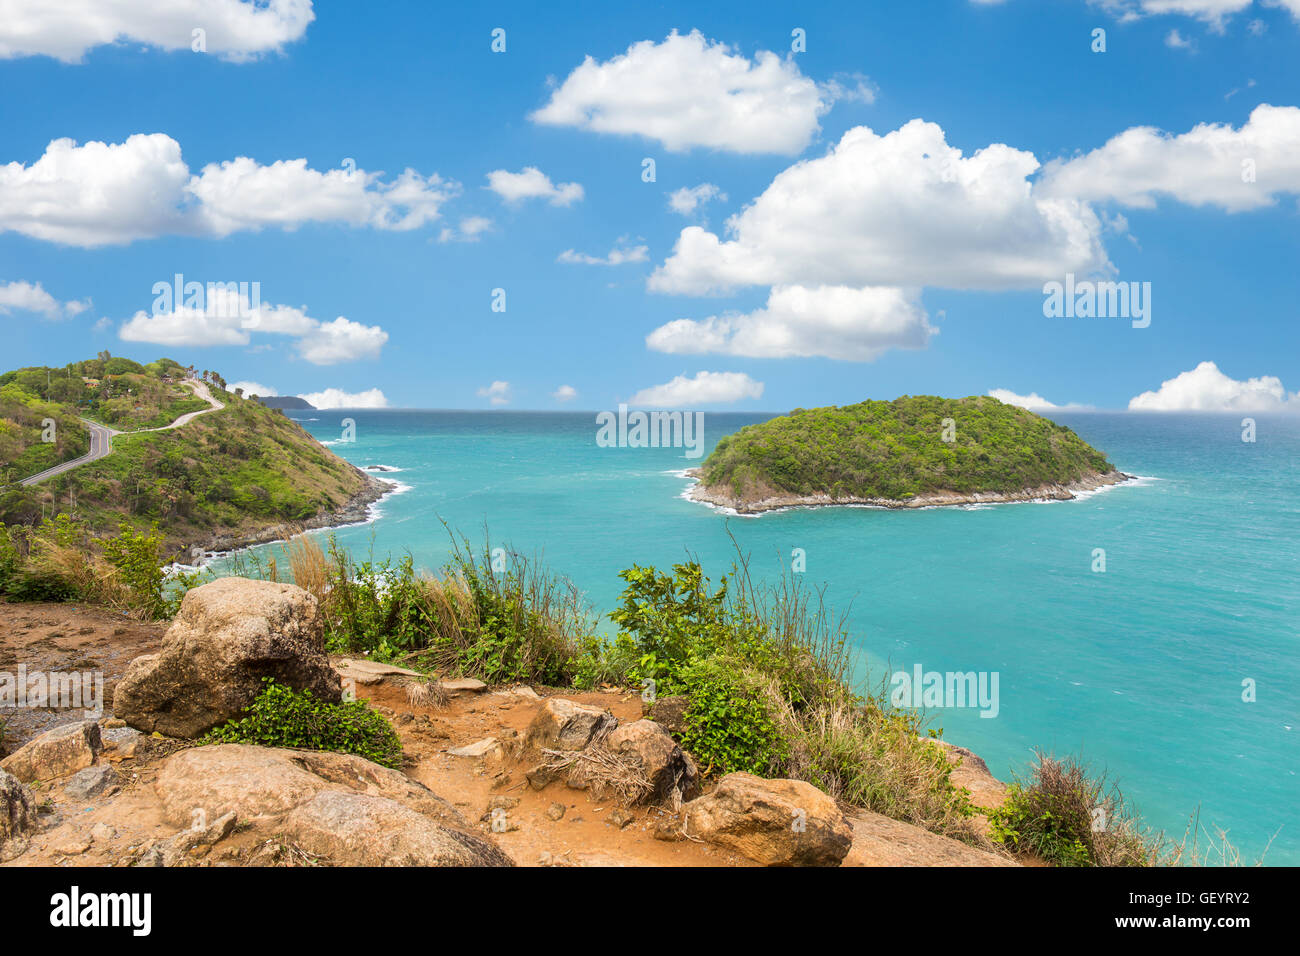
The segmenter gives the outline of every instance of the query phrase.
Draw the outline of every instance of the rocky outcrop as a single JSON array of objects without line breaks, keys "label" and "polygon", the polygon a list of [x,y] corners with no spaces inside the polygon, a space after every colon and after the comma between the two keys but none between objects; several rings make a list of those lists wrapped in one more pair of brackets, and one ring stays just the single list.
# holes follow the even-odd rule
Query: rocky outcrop
[{"label": "rocky outcrop", "polygon": [[842,866],[972,867],[1013,866],[1019,865],[1006,858],[897,820],[868,811],[855,811],[849,818],[853,833],[851,849],[843,861]]},{"label": "rocky outcrop", "polygon": [[0,862],[6,862],[21,853],[26,848],[27,834],[37,826],[37,814],[34,800],[29,789],[11,773],[0,769]]},{"label": "rocky outcrop", "polygon": [[617,727],[603,740],[603,745],[614,753],[632,758],[639,766],[652,788],[647,801],[675,806],[697,795],[699,787],[698,771],[693,761],[682,749],[667,731],[656,722],[644,719]]},{"label": "rocky outcrop", "polygon": [[733,850],[766,866],[838,866],[850,850],[854,833],[833,799],[812,785],[799,780],[762,778],[746,773],[733,773],[723,777],[712,792],[683,806],[685,835]]},{"label": "rocky outcrop", "polygon": [[643,716],[653,720],[675,738],[679,738],[686,730],[685,716],[689,703],[689,698],[682,695],[671,695],[658,698],[643,704]]},{"label": "rocky outcrop", "polygon": [[103,748],[99,725],[92,719],[58,726],[33,739],[1,762],[0,767],[26,783],[51,780],[67,776],[92,765]]},{"label": "rocky outcrop", "polygon": [[439,823],[391,799],[352,792],[328,790],[319,793],[292,811],[284,821],[284,832],[297,846],[336,865],[449,867],[456,866],[514,866],[513,861],[493,843],[483,837]]},{"label": "rocky outcrop", "polygon": [[322,627],[314,597],[296,586],[237,578],[224,578],[188,591],[159,653],[135,659],[118,685],[114,697],[114,713],[135,729],[190,739],[243,714],[262,690],[264,676],[298,690],[307,689],[320,699],[337,703],[342,697],[339,677],[324,654]]},{"label": "rocky outcrop", "polygon": [[550,698],[545,701],[530,724],[525,739],[525,748],[537,750],[544,749],[574,751],[581,751],[591,744],[599,741],[617,726],[617,719],[608,711],[595,707],[579,704],[563,698]]},{"label": "rocky outcrop", "polygon": [[188,749],[174,755],[160,769],[155,785],[167,821],[178,826],[192,826],[195,819],[214,820],[229,812],[236,812],[240,820],[257,823],[278,819],[324,790],[344,790],[390,799],[425,816],[457,826],[466,824],[462,816],[452,805],[407,776],[354,755],[326,752],[315,752],[232,744]]}]

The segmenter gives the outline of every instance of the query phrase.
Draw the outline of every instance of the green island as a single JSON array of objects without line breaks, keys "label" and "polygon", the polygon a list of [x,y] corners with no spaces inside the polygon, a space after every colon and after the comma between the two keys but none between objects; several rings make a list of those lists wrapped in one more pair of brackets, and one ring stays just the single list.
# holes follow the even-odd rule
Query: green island
[{"label": "green island", "polygon": [[797,410],[724,436],[694,475],[700,480],[689,492],[693,499],[752,513],[799,505],[867,504],[888,507],[915,507],[1049,498],[1069,499],[1077,492],[1127,480],[1100,452],[1070,430],[1026,409],[984,395],[955,399],[926,396],[906,396],[890,401],[866,401],[851,405]]}]

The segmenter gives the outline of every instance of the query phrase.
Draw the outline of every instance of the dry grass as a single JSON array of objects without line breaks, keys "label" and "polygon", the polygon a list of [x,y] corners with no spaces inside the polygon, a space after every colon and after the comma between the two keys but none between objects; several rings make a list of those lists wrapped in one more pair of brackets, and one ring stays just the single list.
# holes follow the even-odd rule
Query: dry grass
[{"label": "dry grass", "polygon": [[450,700],[450,696],[440,682],[432,680],[420,680],[412,678],[401,682],[409,705],[413,707],[426,707],[436,709],[445,708]]},{"label": "dry grass", "polygon": [[845,805],[863,808],[988,850],[993,848],[964,790],[954,788],[950,781],[951,765],[939,746],[917,736],[915,719],[909,714],[887,713],[869,701],[864,705],[845,698],[824,700],[797,710],[773,688],[768,696],[783,737],[789,742],[788,756],[776,771],[785,776],[807,781]]},{"label": "dry grass", "polygon": [[616,753],[602,746],[592,745],[581,751],[541,750],[545,759],[539,767],[544,771],[565,776],[570,784],[589,791],[597,800],[612,792],[626,805],[630,806],[647,801],[655,792],[639,760],[633,755]]}]

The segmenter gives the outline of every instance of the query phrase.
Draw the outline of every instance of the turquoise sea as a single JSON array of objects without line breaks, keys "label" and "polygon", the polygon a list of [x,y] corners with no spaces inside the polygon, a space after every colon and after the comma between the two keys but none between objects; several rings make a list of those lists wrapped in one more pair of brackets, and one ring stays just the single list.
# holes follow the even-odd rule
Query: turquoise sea
[{"label": "turquoise sea", "polygon": [[[735,555],[728,528],[752,557],[755,572],[776,574],[795,548],[805,550],[808,583],[824,585],[830,605],[849,608],[853,640],[873,683],[894,670],[998,672],[999,714],[982,719],[976,709],[951,707],[929,711],[948,739],[977,751],[1003,780],[1027,768],[1034,747],[1079,755],[1113,775],[1149,822],[1180,838],[1198,806],[1202,825],[1222,827],[1249,862],[1273,839],[1265,863],[1300,864],[1300,495],[1300,418],[1257,416],[1257,441],[1242,442],[1241,415],[1053,414],[1140,481],[1074,501],[899,512],[864,508],[800,509],[741,519],[683,499],[684,450],[597,447],[595,413],[351,410],[294,413],[309,431],[359,467],[386,465],[403,490],[382,500],[375,521],[334,532],[355,553],[413,554],[417,565],[437,569],[447,557],[448,539],[439,518],[481,545],[485,525],[495,544],[543,556],[549,566],[575,580],[598,610],[610,610],[621,588],[616,572],[634,563],[665,566],[695,554],[714,578],[728,569]],[[706,414],[705,452],[719,437],[769,415]],[[344,418],[355,419],[355,442],[338,442]],[[1097,548],[1105,549],[1105,573],[1093,571]],[[1244,682],[1253,682],[1255,701],[1246,702]]]}]

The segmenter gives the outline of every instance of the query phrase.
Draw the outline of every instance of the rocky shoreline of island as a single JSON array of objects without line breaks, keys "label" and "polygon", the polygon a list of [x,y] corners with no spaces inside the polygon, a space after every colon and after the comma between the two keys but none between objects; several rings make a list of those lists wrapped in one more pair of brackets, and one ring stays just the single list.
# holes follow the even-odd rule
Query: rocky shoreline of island
[{"label": "rocky shoreline of island", "polygon": [[835,497],[829,494],[801,495],[778,492],[751,498],[738,496],[730,489],[703,486],[700,468],[685,470],[684,475],[694,482],[683,495],[689,500],[732,511],[741,515],[755,515],[788,508],[842,506],[874,507],[895,510],[989,504],[1072,500],[1084,494],[1134,480],[1138,477],[1115,470],[1090,474],[1067,483],[1051,483],[1012,492],[973,492],[965,493],[945,491],[930,492],[905,499],[897,499],[845,496]]},{"label": "rocky shoreline of island", "polygon": [[368,522],[374,517],[373,507],[385,497],[398,491],[402,486],[394,480],[378,478],[360,471],[364,481],[363,486],[338,508],[324,511],[303,521],[278,523],[254,530],[212,535],[191,545],[202,549],[206,559],[254,546],[288,540],[301,532],[340,527]]}]

